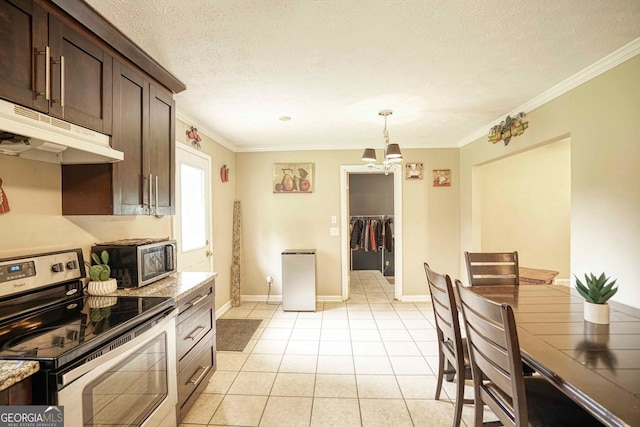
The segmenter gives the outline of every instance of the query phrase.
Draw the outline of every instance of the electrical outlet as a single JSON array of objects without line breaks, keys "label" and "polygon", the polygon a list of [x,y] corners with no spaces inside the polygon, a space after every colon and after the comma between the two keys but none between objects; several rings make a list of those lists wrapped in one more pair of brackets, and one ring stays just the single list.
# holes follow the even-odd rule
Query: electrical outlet
[{"label": "electrical outlet", "polygon": [[270,275],[266,276],[266,283],[268,287],[272,287],[271,286],[273,282],[273,279]]},{"label": "electrical outlet", "polygon": [[390,263],[389,261],[385,261],[385,267],[389,267]]}]

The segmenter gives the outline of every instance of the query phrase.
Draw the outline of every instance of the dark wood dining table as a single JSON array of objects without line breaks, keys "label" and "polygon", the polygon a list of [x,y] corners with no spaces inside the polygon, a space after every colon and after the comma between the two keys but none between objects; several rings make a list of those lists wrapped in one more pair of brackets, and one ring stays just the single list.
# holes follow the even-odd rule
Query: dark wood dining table
[{"label": "dark wood dining table", "polygon": [[521,285],[517,286],[474,286],[469,289],[490,300],[511,305],[515,314],[522,359],[606,425],[615,426],[640,426],[640,310],[618,303],[610,302],[610,325],[596,325],[583,320],[583,300],[576,291],[566,286],[554,285]]}]

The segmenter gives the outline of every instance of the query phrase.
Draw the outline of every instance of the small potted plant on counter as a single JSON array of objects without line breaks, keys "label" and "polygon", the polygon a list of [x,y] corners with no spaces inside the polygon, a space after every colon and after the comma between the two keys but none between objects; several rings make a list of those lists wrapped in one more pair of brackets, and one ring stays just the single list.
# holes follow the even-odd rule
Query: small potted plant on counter
[{"label": "small potted plant on counter", "polygon": [[85,263],[89,269],[90,282],[88,282],[87,291],[90,295],[106,295],[115,292],[117,288],[117,280],[114,278],[110,278],[111,269],[108,264],[109,260],[109,255],[106,250],[101,252],[100,256],[94,253],[91,254],[91,258],[95,264],[93,265],[85,261]]},{"label": "small potted plant on counter", "polygon": [[592,273],[590,274],[585,274],[585,284],[580,281],[576,275],[576,289],[584,299],[584,320],[592,323],[603,324],[609,324],[609,306],[607,302],[617,291],[618,287],[614,287],[616,280],[610,282],[603,272],[598,278]]}]

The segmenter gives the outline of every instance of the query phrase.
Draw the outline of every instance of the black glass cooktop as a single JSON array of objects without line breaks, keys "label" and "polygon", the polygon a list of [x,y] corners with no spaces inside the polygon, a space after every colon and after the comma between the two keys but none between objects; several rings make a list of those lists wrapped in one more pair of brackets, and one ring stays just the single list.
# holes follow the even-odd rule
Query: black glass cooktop
[{"label": "black glass cooktop", "polygon": [[86,354],[122,333],[139,325],[156,315],[171,309],[174,305],[172,299],[161,297],[135,297],[83,296],[65,301],[33,314],[16,319],[0,327],[0,359],[11,360],[38,360],[44,368],[55,368],[72,361]]}]

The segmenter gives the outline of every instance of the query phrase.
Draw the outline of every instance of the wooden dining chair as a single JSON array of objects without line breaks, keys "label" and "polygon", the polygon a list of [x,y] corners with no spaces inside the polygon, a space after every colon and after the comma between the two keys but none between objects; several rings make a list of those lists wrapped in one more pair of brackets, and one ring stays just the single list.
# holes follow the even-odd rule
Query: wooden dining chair
[{"label": "wooden dining chair", "polygon": [[471,379],[471,372],[466,345],[466,340],[462,338],[456,302],[450,277],[433,271],[425,261],[424,267],[431,296],[438,342],[438,353],[439,357],[437,385],[434,399],[439,400],[444,376],[450,381],[456,378],[456,399],[453,426],[456,427],[460,425],[463,403],[473,403],[473,400],[464,400],[464,388],[466,379]]},{"label": "wooden dining chair", "polygon": [[473,378],[475,406],[474,415],[474,427],[482,426],[484,405],[488,406],[504,426],[603,426],[599,422],[548,381],[540,377],[524,377],[518,337],[513,311],[510,305],[496,303],[479,296],[456,279],[455,284],[458,292],[466,330]]},{"label": "wooden dining chair", "polygon": [[465,257],[469,281],[469,286],[492,285],[519,285],[519,274],[518,251],[512,252],[496,252],[492,253],[484,252],[465,252]]}]

